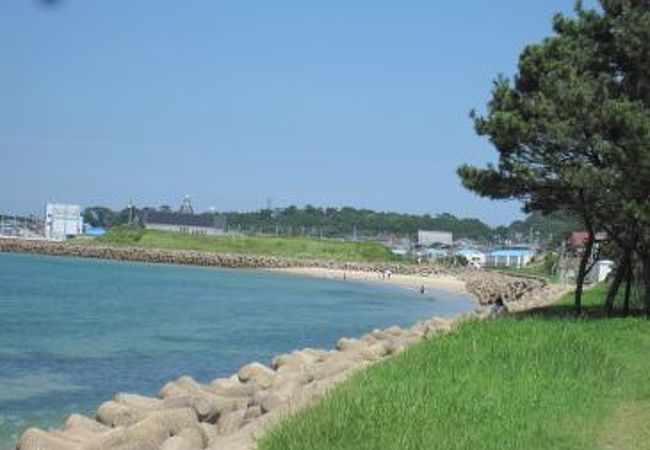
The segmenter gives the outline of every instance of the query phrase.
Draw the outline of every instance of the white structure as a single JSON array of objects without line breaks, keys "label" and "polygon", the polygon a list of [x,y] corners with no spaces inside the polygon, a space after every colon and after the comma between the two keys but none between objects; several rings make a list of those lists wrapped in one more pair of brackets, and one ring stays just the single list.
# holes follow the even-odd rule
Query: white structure
[{"label": "white structure", "polygon": [[481,267],[485,265],[487,261],[487,257],[485,253],[475,249],[465,248],[467,249],[462,249],[455,252],[456,255],[462,256],[467,259],[469,264],[475,266],[479,266]]},{"label": "white structure", "polygon": [[227,222],[225,217],[219,217],[207,214],[199,215],[179,213],[174,213],[150,211],[144,214],[144,222],[145,228],[157,230],[174,232],[184,234],[215,235],[220,235],[226,233],[227,229]]},{"label": "white structure", "polygon": [[424,246],[428,247],[428,246],[436,244],[449,245],[449,246],[453,244],[453,233],[445,231],[440,231],[418,230],[418,245]]},{"label": "white structure", "polygon": [[607,278],[608,274],[612,271],[615,265],[614,261],[608,260],[601,260],[597,261],[591,271],[587,274],[587,278],[592,282],[597,283],[603,282]]},{"label": "white structure", "polygon": [[81,208],[79,205],[52,203],[47,203],[45,214],[45,237],[48,239],[59,240],[63,240],[69,237],[75,236],[83,234],[83,221],[81,213]]}]

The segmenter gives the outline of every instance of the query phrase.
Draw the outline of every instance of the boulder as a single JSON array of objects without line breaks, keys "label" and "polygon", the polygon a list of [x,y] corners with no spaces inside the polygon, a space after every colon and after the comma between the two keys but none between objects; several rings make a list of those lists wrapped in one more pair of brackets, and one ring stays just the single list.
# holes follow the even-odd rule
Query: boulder
[{"label": "boulder", "polygon": [[255,362],[241,368],[238,373],[239,380],[243,383],[252,383],[260,388],[265,389],[271,387],[277,374],[273,370],[262,364]]},{"label": "boulder", "polygon": [[302,384],[295,382],[289,382],[269,390],[261,390],[256,392],[251,401],[250,406],[259,406],[262,414],[264,414],[274,410],[286,404],[300,391]]},{"label": "boulder", "polygon": [[124,431],[124,435],[125,439],[124,444],[136,444],[144,446],[149,446],[158,447],[170,436],[169,426],[163,421],[159,420],[154,416],[150,416],[128,427]]},{"label": "boulder", "polygon": [[65,421],[63,429],[69,433],[81,436],[90,436],[107,431],[110,429],[107,425],[102,424],[94,420],[79,414],[72,414]]},{"label": "boulder", "polygon": [[197,447],[193,447],[191,442],[181,436],[172,436],[165,440],[161,447],[160,446],[160,450],[196,450]]},{"label": "boulder", "polygon": [[206,388],[211,392],[219,396],[230,398],[240,398],[252,396],[257,388],[255,385],[242,383],[237,375],[231,377],[226,379],[216,379]]},{"label": "boulder", "polygon": [[136,394],[122,393],[118,393],[114,398],[115,402],[132,408],[136,410],[145,411],[149,411],[159,409],[163,406],[162,400],[156,398],[148,397]]},{"label": "boulder", "polygon": [[371,361],[375,361],[381,359],[387,355],[388,355],[388,349],[381,343],[376,343],[371,345],[365,346],[358,351],[364,360]]},{"label": "boulder", "polygon": [[176,382],[172,381],[165,384],[158,393],[158,397],[163,399],[167,399],[179,397],[183,397],[193,394],[190,392],[178,385]]},{"label": "boulder", "polygon": [[313,371],[314,380],[320,380],[334,376],[351,369],[355,364],[353,360],[342,358],[335,359],[333,358],[325,362],[319,363],[314,366],[314,373]]},{"label": "boulder", "polygon": [[187,427],[181,430],[177,435],[177,436],[181,437],[191,444],[192,449],[201,449],[205,448],[208,443],[208,437],[200,425],[196,424],[198,425]]},{"label": "boulder", "polygon": [[234,432],[243,427],[247,422],[245,418],[246,410],[240,410],[227,413],[221,416],[217,424],[217,428],[220,435],[226,435]]},{"label": "boulder", "polygon": [[281,386],[289,382],[296,383],[302,385],[308,384],[314,380],[314,365],[309,365],[289,371],[286,370],[288,366],[280,368],[274,381],[273,387]]},{"label": "boulder", "polygon": [[197,395],[189,395],[165,399],[164,403],[165,409],[186,408],[192,408],[196,413],[199,420],[204,422],[215,423],[221,413],[230,411],[239,408],[243,403],[244,407],[247,401],[238,401],[234,399],[223,397],[207,392]]},{"label": "boulder", "polygon": [[352,351],[362,344],[358,339],[342,337],[336,344],[336,349],[340,351]]},{"label": "boulder", "polygon": [[110,427],[130,425],[144,417],[142,413],[128,406],[112,401],[107,401],[100,405],[96,413],[96,417],[97,421]]},{"label": "boulder", "polygon": [[289,366],[290,367],[297,368],[317,362],[318,356],[319,354],[309,348],[302,351],[296,351],[289,354],[285,354],[277,356],[272,360],[271,368],[276,371],[281,368]]},{"label": "boulder", "polygon": [[169,430],[169,434],[172,435],[178,434],[182,430],[186,428],[198,425],[198,419],[195,410],[191,408],[176,408],[178,409],[165,410],[153,412],[149,417],[161,422]]},{"label": "boulder", "polygon": [[63,437],[54,435],[43,430],[35,428],[28,428],[21,436],[16,447],[17,450],[81,450],[81,443],[73,443]]},{"label": "boulder", "polygon": [[175,383],[180,387],[185,390],[189,392],[195,393],[199,393],[203,392],[203,387],[196,381],[192,377],[188,376],[183,376],[177,379]]},{"label": "boulder", "polygon": [[386,329],[385,332],[389,335],[398,337],[402,335],[404,331],[398,326],[394,325]]},{"label": "boulder", "polygon": [[219,437],[218,427],[214,424],[210,424],[202,422],[199,425],[203,431],[207,441],[206,447],[210,447]]},{"label": "boulder", "polygon": [[261,406],[257,405],[255,405],[247,408],[244,415],[244,419],[248,421],[253,420],[259,417],[263,414]]},{"label": "boulder", "polygon": [[199,394],[204,392],[204,388],[192,378],[188,376],[183,376],[176,380],[168,383],[160,390],[158,396],[164,399],[168,398],[179,397],[195,394]]}]

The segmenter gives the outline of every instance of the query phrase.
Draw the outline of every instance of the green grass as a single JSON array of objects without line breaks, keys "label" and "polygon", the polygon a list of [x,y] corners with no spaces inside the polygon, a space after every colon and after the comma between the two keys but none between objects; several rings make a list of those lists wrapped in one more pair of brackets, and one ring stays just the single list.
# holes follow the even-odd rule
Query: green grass
[{"label": "green grass", "polygon": [[558,275],[550,274],[544,268],[543,264],[539,263],[537,264],[532,264],[521,268],[509,267],[486,267],[487,270],[495,271],[500,272],[508,274],[539,277],[547,280],[552,283],[560,283],[560,278]]},{"label": "green grass", "polygon": [[[419,449],[650,449],[650,322],[641,318],[615,319],[575,319],[549,312],[545,314],[526,314],[483,323],[472,322],[461,325],[454,333],[420,343],[402,354],[358,374],[338,388],[317,406],[300,414],[272,431],[260,444],[260,450],[379,449],[412,450]],[[599,305],[603,289],[599,287],[585,293],[585,305]],[[570,294],[562,303],[570,303]]]},{"label": "green grass", "polygon": [[250,255],[329,260],[351,261],[384,262],[397,260],[388,248],[380,244],[367,242],[348,242],[336,240],[295,237],[270,237],[229,235],[219,236],[191,235],[136,228],[121,227],[112,230],[102,237],[84,241],[88,246],[96,244],[122,246],[127,245],[145,248],[154,248],[202,251],[220,253],[233,253]]}]

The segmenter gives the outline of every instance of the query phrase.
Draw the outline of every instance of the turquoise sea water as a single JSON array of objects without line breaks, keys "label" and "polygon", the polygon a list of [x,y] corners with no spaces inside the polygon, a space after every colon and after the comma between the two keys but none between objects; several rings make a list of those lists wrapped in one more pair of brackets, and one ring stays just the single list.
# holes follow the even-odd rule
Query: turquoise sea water
[{"label": "turquoise sea water", "polygon": [[26,426],[56,427],[72,412],[92,413],[101,402],[122,391],[153,395],[168,381],[188,373],[202,383],[230,375],[242,365],[255,360],[268,363],[274,355],[305,347],[332,348],[340,336],[359,336],[375,328],[395,324],[406,326],[433,315],[454,314],[471,310],[475,305],[469,296],[433,291],[423,296],[403,289],[359,283],[292,276],[256,271],[160,265],[0,253],[0,448],[8,448]]}]

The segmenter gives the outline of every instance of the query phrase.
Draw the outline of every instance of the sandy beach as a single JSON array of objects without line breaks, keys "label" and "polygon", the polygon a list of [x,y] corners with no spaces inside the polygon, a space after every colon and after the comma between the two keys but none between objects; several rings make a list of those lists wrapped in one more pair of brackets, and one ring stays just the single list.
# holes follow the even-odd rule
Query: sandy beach
[{"label": "sandy beach", "polygon": [[458,293],[468,293],[465,287],[465,282],[458,279],[450,275],[431,275],[427,276],[413,275],[392,274],[389,276],[380,272],[356,271],[345,271],[338,269],[334,269],[310,267],[290,267],[292,268],[264,269],[269,271],[331,279],[378,283],[391,285],[415,291],[419,291],[423,285],[426,290],[432,289]]}]

